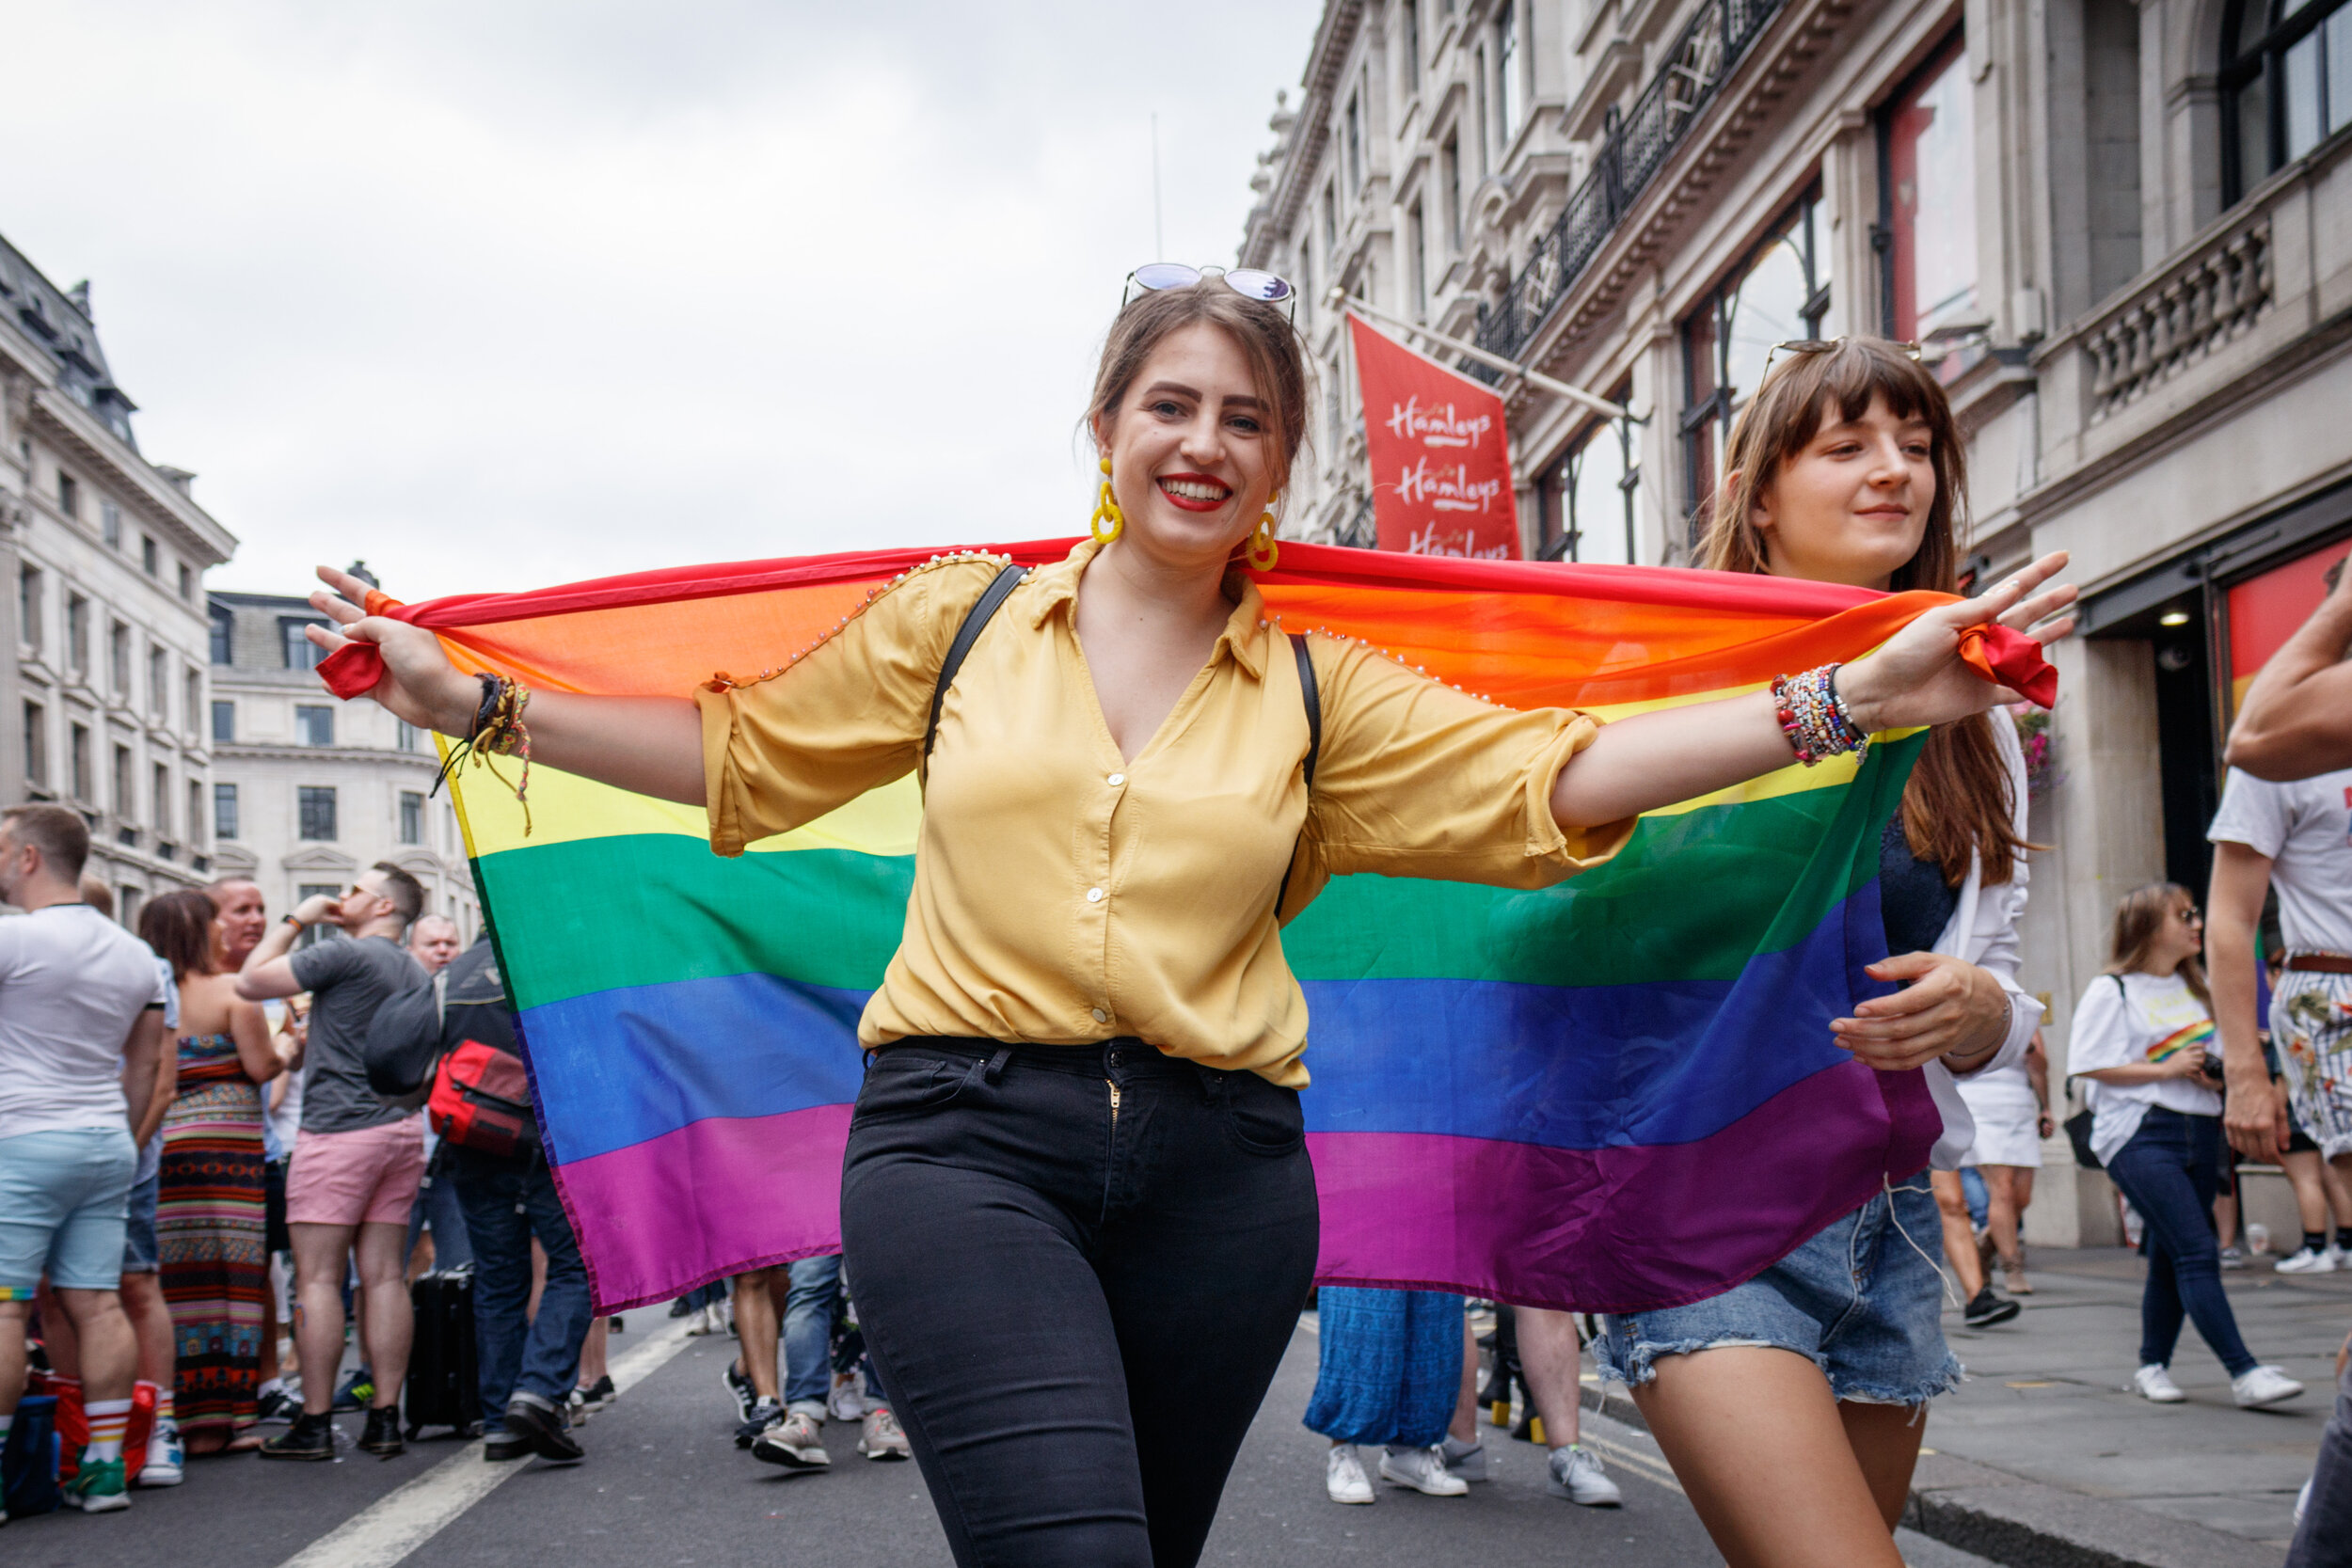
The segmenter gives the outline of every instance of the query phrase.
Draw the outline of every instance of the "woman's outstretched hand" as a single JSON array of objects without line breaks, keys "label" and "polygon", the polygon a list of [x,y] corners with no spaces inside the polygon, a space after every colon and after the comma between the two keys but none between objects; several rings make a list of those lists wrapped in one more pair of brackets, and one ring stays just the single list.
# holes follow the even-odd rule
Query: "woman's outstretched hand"
[{"label": "woman's outstretched hand", "polygon": [[1989,683],[1960,656],[1963,634],[1973,626],[1997,622],[2046,644],[2070,633],[2074,618],[2058,615],[2079,596],[2071,583],[2044,589],[2041,586],[2067,565],[2068,554],[2061,550],[2043,557],[1979,595],[1923,613],[1873,654],[1840,668],[1836,684],[1857,725],[1867,734],[1949,722],[1983,710],[1996,702],[2016,702],[2018,694]]},{"label": "woman's outstretched hand", "polygon": [[481,695],[478,683],[454,669],[433,632],[387,617],[367,615],[362,608],[370,586],[363,580],[331,567],[319,566],[316,576],[328,586],[310,594],[310,603],[335,623],[332,629],[312,626],[305,633],[313,643],[331,654],[352,642],[373,643],[381,654],[386,674],[368,695],[405,722],[459,737],[467,734]]}]

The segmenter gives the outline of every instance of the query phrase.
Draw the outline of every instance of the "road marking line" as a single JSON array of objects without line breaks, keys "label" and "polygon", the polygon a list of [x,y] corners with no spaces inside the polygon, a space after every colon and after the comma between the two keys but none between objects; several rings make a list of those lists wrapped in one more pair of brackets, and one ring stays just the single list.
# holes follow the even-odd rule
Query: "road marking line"
[{"label": "road marking line", "polygon": [[[529,1467],[527,1460],[493,1465],[482,1459],[483,1442],[470,1441],[450,1458],[356,1514],[283,1562],[279,1568],[392,1568],[499,1486]],[[627,1392],[686,1347],[686,1320],[672,1323],[611,1363],[610,1371],[617,1392]]]},{"label": "road marking line", "polygon": [[1645,1480],[1665,1487],[1679,1495],[1688,1496],[1684,1488],[1675,1476],[1670,1466],[1660,1460],[1618,1442],[1594,1434],[1588,1430],[1580,1434],[1580,1443],[1601,1450],[1608,1457]]}]

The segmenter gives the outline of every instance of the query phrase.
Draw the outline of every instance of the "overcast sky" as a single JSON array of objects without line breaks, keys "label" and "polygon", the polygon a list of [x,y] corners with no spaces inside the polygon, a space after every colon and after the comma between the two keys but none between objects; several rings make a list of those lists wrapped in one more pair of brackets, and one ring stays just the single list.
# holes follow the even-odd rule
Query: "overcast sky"
[{"label": "overcast sky", "polygon": [[61,287],[89,277],[98,326],[150,460],[197,470],[196,497],[243,542],[214,586],[303,593],[311,562],[364,557],[401,597],[526,587],[685,562],[1070,534],[1084,527],[1090,479],[1073,435],[1124,274],[1154,254],[1151,114],[1158,112],[1166,256],[1202,263],[1232,260],[1277,87],[1295,88],[1321,7],[1315,0],[818,5],[718,0],[427,0],[384,8],[251,0],[76,0],[11,16],[9,87],[0,97],[0,230]]}]

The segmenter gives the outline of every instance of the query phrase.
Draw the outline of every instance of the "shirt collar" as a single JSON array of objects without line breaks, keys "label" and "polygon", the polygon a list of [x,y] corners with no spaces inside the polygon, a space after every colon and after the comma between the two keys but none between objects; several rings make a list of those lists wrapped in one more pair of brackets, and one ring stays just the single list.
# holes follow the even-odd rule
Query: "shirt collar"
[{"label": "shirt collar", "polygon": [[[1259,588],[1247,572],[1236,569],[1226,574],[1226,591],[1235,596],[1232,610],[1211,656],[1211,661],[1227,653],[1256,681],[1264,678],[1266,641],[1271,635]],[[1052,613],[1073,605],[1078,585],[1087,567],[1103,546],[1089,537],[1079,542],[1063,562],[1041,568],[1031,576],[1037,589],[1024,610],[1033,630],[1041,627]]]}]

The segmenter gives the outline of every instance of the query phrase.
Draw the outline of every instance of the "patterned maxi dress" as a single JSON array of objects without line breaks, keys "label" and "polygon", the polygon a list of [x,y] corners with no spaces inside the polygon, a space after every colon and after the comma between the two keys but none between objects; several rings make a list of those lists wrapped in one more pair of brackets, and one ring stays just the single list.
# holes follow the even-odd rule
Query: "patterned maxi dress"
[{"label": "patterned maxi dress", "polygon": [[176,1413],[183,1431],[241,1427],[254,1422],[266,1274],[264,1249],[265,1189],[262,1100],[229,1035],[181,1037],[178,1091],[162,1126],[164,1143],[157,1217],[161,1285],[173,1319],[177,1357]]}]

